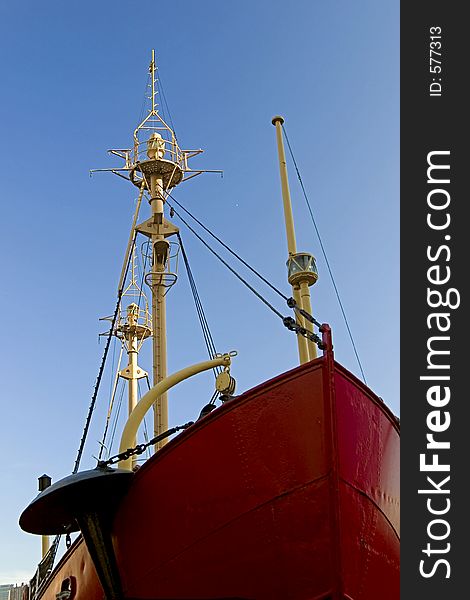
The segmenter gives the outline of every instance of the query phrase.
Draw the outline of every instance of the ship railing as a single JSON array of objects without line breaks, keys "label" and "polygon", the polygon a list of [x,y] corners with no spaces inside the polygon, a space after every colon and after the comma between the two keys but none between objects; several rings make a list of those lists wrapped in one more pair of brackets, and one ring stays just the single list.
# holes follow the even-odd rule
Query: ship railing
[{"label": "ship railing", "polygon": [[56,536],[48,551],[38,565],[37,569],[33,577],[29,583],[29,600],[35,600],[41,595],[52,572],[55,558],[60,540],[60,536]]},{"label": "ship railing", "polygon": [[183,169],[187,168],[187,152],[180,149],[175,137],[169,134],[166,128],[149,125],[149,126],[143,126],[138,132],[147,131],[148,133],[143,140],[135,138],[132,154],[132,159],[134,164],[149,160],[148,153],[151,133],[159,133],[162,137],[162,149],[164,153],[160,158],[176,163],[179,167]]},{"label": "ship railing", "polygon": [[[144,278],[147,285],[151,288],[154,283],[160,283],[166,288],[170,288],[178,280],[178,271],[180,248],[180,243],[173,241],[169,241],[169,252],[165,270],[163,273],[151,272],[147,272]],[[153,259],[152,242],[148,240],[142,244],[141,250],[143,260],[151,265]]]},{"label": "ship railing", "polygon": [[151,327],[152,320],[147,301],[145,301],[145,307],[139,307],[139,302],[141,302],[142,294],[137,293],[134,295],[127,293],[122,299],[128,301],[135,307],[130,313],[129,309],[129,305],[125,306],[121,305],[119,310],[118,319],[118,325],[131,324],[147,328]]},{"label": "ship railing", "polygon": [[[164,142],[163,153],[160,157],[162,159],[174,163],[184,172],[191,170],[188,163],[189,159],[201,153],[202,149],[196,149],[182,150],[179,146],[175,139],[168,139],[162,138]],[[130,154],[129,160],[134,166],[141,162],[144,162],[150,160],[147,153],[149,146],[149,139],[136,142]],[[155,128],[149,128],[149,130],[153,132]]]}]

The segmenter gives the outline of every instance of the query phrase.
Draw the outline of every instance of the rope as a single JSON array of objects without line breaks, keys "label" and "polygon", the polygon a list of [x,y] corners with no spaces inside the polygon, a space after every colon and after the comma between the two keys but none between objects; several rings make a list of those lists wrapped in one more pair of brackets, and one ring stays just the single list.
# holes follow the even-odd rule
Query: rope
[{"label": "rope", "polygon": [[196,308],[203,332],[209,357],[212,358],[217,353],[216,349],[205,314],[203,306],[198,293],[196,285],[189,262],[180,234],[177,233],[182,252],[183,258],[187,272],[188,277]]},{"label": "rope", "polygon": [[234,275],[249,289],[272,311],[280,318],[283,319],[283,315],[276,309],[258,292],[241,276],[229,265],[218,253],[210,247],[207,243],[185,220],[171,205],[167,200],[168,205],[178,217],[186,226],[219,261],[230,271]]},{"label": "rope", "polygon": [[118,404],[112,427],[110,441],[109,443],[108,458],[110,453],[112,446],[113,445],[120,413],[122,406],[125,388],[125,384],[122,382]]},{"label": "rope", "polygon": [[209,404],[214,405],[215,405],[216,400],[218,395],[219,395],[219,391],[217,390],[216,389],[212,396],[210,402],[209,400]]},{"label": "rope", "polygon": [[[147,263],[148,257],[148,252],[145,252],[145,260],[143,261],[142,270],[142,275],[140,287],[139,286],[140,291],[138,301],[138,308],[140,311],[140,306],[141,300],[143,296],[143,287],[145,275],[145,271]],[[141,246],[141,251],[143,254],[143,249],[142,251],[143,246]],[[145,242],[150,245],[151,245],[151,242]]]},{"label": "rope", "polygon": [[[73,471],[73,475],[78,471],[84,447],[88,433],[97,398],[100,385],[103,374],[108,353],[119,310],[121,300],[124,288],[124,281],[127,275],[130,263],[131,252],[129,252],[127,258],[127,264],[122,282],[118,292],[118,296],[115,308],[107,338],[106,344],[102,358],[91,401],[88,412],[84,429],[80,443]],[[133,247],[135,244],[135,234],[132,245]]]},{"label": "rope", "polygon": [[332,271],[327,256],[310,204],[295,158],[289,141],[285,127],[282,125],[283,132],[289,149],[290,155],[292,159],[308,210],[317,235],[322,252],[335,292],[340,308],[349,336],[364,382],[367,384],[366,378],[364,372],[349,324]]},{"label": "rope", "polygon": [[[272,311],[281,319],[285,327],[299,335],[307,338],[317,344],[319,348],[323,349],[324,346],[320,337],[303,327],[290,317],[285,317],[276,309],[242,277],[213,249],[206,242],[184,219],[171,205],[167,200],[167,202],[169,207],[188,228],[203,244],[220,261],[249,289]],[[313,322],[318,323],[309,315],[310,319]],[[288,299],[288,304],[291,299]]]},{"label": "rope", "polygon": [[[144,441],[147,443],[149,440],[147,424],[147,417],[145,414],[143,421],[143,426],[144,430],[143,431]],[[139,399],[143,396],[142,395],[140,385],[140,380],[141,379],[137,380],[138,387]],[[151,454],[150,453],[150,448],[147,448],[147,458],[150,458]]]},{"label": "rope", "polygon": [[[209,357],[212,358],[217,354],[216,348],[205,313],[196,285],[185,249],[180,235],[178,231],[177,235],[181,249],[183,258],[187,273],[189,282],[196,308]],[[213,369],[215,375],[222,369],[220,367]]]},{"label": "rope", "polygon": [[[119,381],[119,372],[120,370],[123,352],[123,346],[121,346],[116,373],[114,378],[111,382],[112,389],[110,391],[110,402],[107,415],[105,427],[101,443],[100,444],[100,450],[98,460],[100,460],[103,452],[105,448],[105,443],[110,421],[112,412],[113,410],[116,393]],[[114,355],[113,357],[113,368],[114,366]]]},{"label": "rope", "polygon": [[209,234],[242,263],[246,267],[286,301],[288,306],[289,307],[315,325],[320,329],[322,324],[306,311],[298,306],[294,298],[285,296],[281,291],[272,284],[264,277],[243,259],[217,236],[212,232],[198,219],[171,195],[168,192],[168,196],[172,198],[173,201],[195,221]]},{"label": "rope", "polygon": [[133,220],[126,249],[125,256],[122,269],[118,287],[118,290],[123,288],[126,277],[128,271],[130,258],[134,247],[137,233],[135,228],[137,223],[139,213],[141,205],[142,198],[144,193],[144,182],[142,182],[137,200],[136,206],[133,217]]},{"label": "rope", "polygon": [[254,274],[273,290],[276,293],[286,301],[289,299],[281,291],[272,284],[263,276],[250,265],[234,251],[227,245],[217,236],[212,232],[200,221],[183,206],[168,192],[168,195],[173,201],[214,239],[219,243],[230,253]]},{"label": "rope", "polygon": [[[166,107],[167,113],[168,111],[169,120],[171,127],[172,130],[175,136],[175,139],[177,139],[176,133],[168,103],[167,102],[163,87],[163,83],[158,68],[158,74],[157,81],[159,85],[164,103]],[[163,104],[162,107],[163,109]]]},{"label": "rope", "polygon": [[144,96],[143,98],[138,122],[141,123],[143,119],[143,115],[145,107],[146,102],[148,99],[147,92],[148,94],[148,89],[150,85],[150,72],[147,76],[147,78],[145,87]]}]

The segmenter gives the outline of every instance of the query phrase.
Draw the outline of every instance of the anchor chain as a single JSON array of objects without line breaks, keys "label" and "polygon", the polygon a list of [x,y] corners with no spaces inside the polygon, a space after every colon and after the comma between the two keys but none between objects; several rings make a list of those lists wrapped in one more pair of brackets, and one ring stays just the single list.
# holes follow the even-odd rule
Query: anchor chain
[{"label": "anchor chain", "polygon": [[150,446],[155,444],[181,430],[185,430],[195,423],[191,421],[183,425],[176,426],[156,436],[144,444],[139,444],[133,448],[130,448],[104,461],[98,461],[97,468],[104,468],[110,465],[126,460],[132,456],[141,454]]}]

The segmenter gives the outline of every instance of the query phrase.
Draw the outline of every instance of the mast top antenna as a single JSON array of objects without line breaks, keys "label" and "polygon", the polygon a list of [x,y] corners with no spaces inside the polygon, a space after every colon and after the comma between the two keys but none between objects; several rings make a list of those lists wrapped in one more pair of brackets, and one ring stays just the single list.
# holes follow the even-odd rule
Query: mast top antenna
[{"label": "mast top antenna", "polygon": [[152,49],[151,56],[151,62],[149,66],[149,72],[151,76],[151,107],[150,114],[153,115],[159,114],[157,109],[158,105],[156,101],[157,90],[156,81],[156,71],[157,71],[155,59],[155,51],[156,50]]},{"label": "mast top antenna", "polygon": [[151,105],[146,115],[137,126],[133,133],[132,146],[126,149],[112,149],[107,152],[125,160],[122,168],[98,169],[91,169],[90,174],[100,171],[110,171],[130,181],[135,185],[152,193],[150,189],[150,180],[152,175],[158,175],[161,180],[164,196],[171,189],[184,180],[188,180],[203,173],[223,173],[219,170],[193,170],[187,162],[204,151],[200,149],[181,150],[173,126],[167,123],[165,114],[160,114],[158,110],[157,96],[160,88],[163,94],[161,82],[157,76],[157,68],[154,48],[151,52],[151,61],[149,67],[151,95],[146,97],[151,101]]}]

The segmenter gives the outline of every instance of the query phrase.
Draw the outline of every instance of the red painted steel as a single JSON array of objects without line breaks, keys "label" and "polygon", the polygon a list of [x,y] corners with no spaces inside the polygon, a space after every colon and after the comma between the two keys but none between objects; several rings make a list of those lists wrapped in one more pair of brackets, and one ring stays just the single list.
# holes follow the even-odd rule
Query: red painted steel
[{"label": "red painted steel", "polygon": [[68,578],[74,578],[75,593],[69,600],[103,600],[103,592],[91,559],[81,536],[70,548],[59,562],[54,570],[53,575],[49,581],[41,596],[45,600],[57,600],[57,596],[63,589],[63,585]]},{"label": "red painted steel", "polygon": [[[162,598],[247,598],[259,600],[319,600],[323,598],[362,600],[397,600],[399,567],[399,514],[398,510],[399,436],[397,421],[383,403],[353,375],[334,362],[331,351],[324,356],[258,386],[211,413],[168,444],[136,473],[134,480],[114,519],[113,539],[126,597],[146,600]],[[100,599],[100,587],[83,543],[77,543],[58,566],[54,579],[42,597],[53,600],[64,577],[77,577],[76,600]]]},{"label": "red painted steel", "polygon": [[399,440],[396,421],[385,412],[383,403],[349,373],[337,365],[335,375],[336,411],[340,470],[339,474],[340,488],[341,540],[340,547],[343,558],[343,574],[347,593],[353,598],[380,598],[384,600],[393,600],[399,598]]}]

